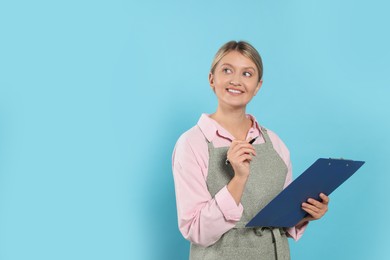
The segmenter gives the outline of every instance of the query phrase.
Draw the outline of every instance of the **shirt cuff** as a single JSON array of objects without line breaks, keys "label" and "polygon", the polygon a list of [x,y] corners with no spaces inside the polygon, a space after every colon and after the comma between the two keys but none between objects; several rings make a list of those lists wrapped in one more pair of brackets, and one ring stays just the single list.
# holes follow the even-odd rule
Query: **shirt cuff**
[{"label": "shirt cuff", "polygon": [[304,232],[308,225],[308,221],[307,223],[303,225],[299,228],[294,227],[290,228],[287,229],[287,232],[291,238],[292,238],[296,241],[298,241],[302,236]]},{"label": "shirt cuff", "polygon": [[242,215],[243,211],[243,207],[241,203],[239,203],[238,207],[234,199],[230,193],[227,188],[227,186],[224,186],[215,196],[215,200],[221,211],[224,217],[227,221],[239,221]]}]

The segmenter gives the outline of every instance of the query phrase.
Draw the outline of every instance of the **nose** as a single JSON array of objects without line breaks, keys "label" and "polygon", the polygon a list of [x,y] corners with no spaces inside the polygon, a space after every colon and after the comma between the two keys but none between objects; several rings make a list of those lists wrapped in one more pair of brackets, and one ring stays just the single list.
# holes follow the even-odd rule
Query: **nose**
[{"label": "nose", "polygon": [[235,74],[232,78],[230,82],[231,85],[236,86],[241,86],[241,81],[239,75]]},{"label": "nose", "polygon": [[231,82],[230,80],[230,85],[235,86],[241,86],[241,83],[237,82],[239,81],[232,80]]}]

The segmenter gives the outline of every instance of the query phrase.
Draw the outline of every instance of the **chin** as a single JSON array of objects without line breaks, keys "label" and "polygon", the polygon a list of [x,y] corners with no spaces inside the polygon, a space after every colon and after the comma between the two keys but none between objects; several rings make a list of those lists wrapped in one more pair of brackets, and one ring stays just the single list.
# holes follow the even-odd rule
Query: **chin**
[{"label": "chin", "polygon": [[236,109],[242,109],[247,107],[245,106],[249,103],[239,102],[223,102],[225,105]]}]

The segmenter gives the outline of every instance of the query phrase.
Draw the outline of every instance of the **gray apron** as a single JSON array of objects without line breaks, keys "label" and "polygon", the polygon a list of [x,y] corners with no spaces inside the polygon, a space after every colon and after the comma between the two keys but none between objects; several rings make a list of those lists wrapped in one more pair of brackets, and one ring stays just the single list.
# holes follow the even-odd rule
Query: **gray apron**
[{"label": "gray apron", "polygon": [[[256,150],[256,156],[254,156],[250,164],[250,172],[241,201],[244,210],[241,218],[234,228],[228,231],[214,244],[208,247],[204,247],[191,243],[190,256],[190,260],[214,260],[218,259],[227,260],[249,260],[253,259],[278,260],[290,259],[289,247],[286,235],[284,229],[278,228],[266,227],[246,228],[245,225],[266,205],[279,193],[282,191],[286,179],[287,167],[282,159],[273,147],[272,143],[265,128],[260,128],[266,143],[253,145]],[[229,183],[234,174],[232,167],[225,164],[226,157],[229,147],[224,147],[216,148],[208,140],[209,164],[207,180],[207,187],[212,197],[226,185]]]}]

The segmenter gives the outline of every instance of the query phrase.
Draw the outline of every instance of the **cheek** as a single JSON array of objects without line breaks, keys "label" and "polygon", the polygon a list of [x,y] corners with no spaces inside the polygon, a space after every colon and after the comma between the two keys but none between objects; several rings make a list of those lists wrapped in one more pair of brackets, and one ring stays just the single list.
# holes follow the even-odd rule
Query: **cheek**
[{"label": "cheek", "polygon": [[258,86],[258,84],[257,80],[252,80],[250,83],[251,88],[252,88],[255,92]]},{"label": "cheek", "polygon": [[230,81],[225,77],[216,77],[214,81],[216,85],[221,86],[223,86],[228,82]]}]

